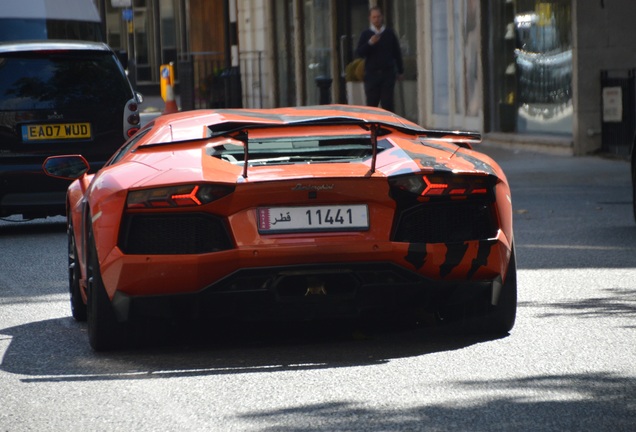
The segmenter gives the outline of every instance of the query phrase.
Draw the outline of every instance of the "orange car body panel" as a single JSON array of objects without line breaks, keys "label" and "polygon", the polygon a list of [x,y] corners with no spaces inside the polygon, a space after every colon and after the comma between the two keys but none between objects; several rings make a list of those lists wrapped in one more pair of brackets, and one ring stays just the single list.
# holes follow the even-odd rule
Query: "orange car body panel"
[{"label": "orange car body panel", "polygon": [[[416,135],[398,129],[380,139],[387,139],[390,145],[377,156],[375,171],[371,172],[371,161],[344,164],[328,163],[250,166],[244,179],[242,167],[208,155],[209,146],[236,140],[224,137],[206,139],[211,124],[247,121],[253,124],[281,124],[286,134],[308,133],[308,126],[293,127],[285,124],[289,119],[360,116],[366,121],[399,125],[416,130],[419,126],[379,109],[364,107],[323,106],[311,109],[283,108],[268,110],[232,110],[184,112],[157,117],[134,146],[135,151],[126,153],[118,162],[105,167],[94,178],[86,177],[73,183],[68,193],[70,218],[76,228],[84,221],[92,224],[104,285],[111,299],[118,291],[130,296],[164,295],[194,293],[243,268],[273,267],[323,263],[390,262],[434,281],[490,280],[500,275],[504,279],[513,244],[512,207],[507,179],[501,168],[489,157],[451,142],[452,137],[428,136],[425,130]],[[390,241],[397,203],[390,196],[388,177],[410,172],[433,173],[439,166],[453,173],[495,177],[496,216],[499,226],[484,258],[483,240],[465,240],[455,251],[446,243],[414,244]],[[126,211],[127,191],[173,184],[194,184],[204,182],[235,186],[233,193],[200,207],[197,211],[214,214],[225,221],[233,245],[229,250],[197,254],[126,254],[118,247],[122,217]],[[368,206],[369,229],[365,231],[264,234],[258,231],[257,210],[259,206],[285,206],[308,205],[307,194],[312,187],[318,192],[310,205],[364,204]],[[347,125],[327,128],[317,125],[313,130],[322,136],[341,134],[361,134],[360,126]],[[250,139],[280,136],[282,128],[249,129]],[[85,255],[85,240],[83,230],[75,229],[79,256]],[[458,255],[451,267],[448,263],[450,253]],[[171,212],[191,212],[192,208],[177,208]],[[82,275],[87,274],[83,259],[80,263]],[[149,143],[168,143],[158,146],[144,146]],[[151,209],[137,212],[153,213]]]}]

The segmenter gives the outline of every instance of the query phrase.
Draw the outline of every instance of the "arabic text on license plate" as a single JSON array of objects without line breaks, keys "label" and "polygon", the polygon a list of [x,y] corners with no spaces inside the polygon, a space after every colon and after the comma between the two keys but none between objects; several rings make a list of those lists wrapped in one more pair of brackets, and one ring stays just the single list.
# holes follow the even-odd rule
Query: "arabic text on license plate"
[{"label": "arabic text on license plate", "polygon": [[76,139],[85,139],[91,137],[91,127],[90,123],[67,123],[63,124],[40,124],[22,125],[22,135],[23,141],[53,140]]},{"label": "arabic text on license plate", "polygon": [[265,233],[288,232],[335,231],[360,231],[368,229],[369,224],[367,205],[327,205],[323,206],[287,207],[258,208],[258,219],[259,231]]}]

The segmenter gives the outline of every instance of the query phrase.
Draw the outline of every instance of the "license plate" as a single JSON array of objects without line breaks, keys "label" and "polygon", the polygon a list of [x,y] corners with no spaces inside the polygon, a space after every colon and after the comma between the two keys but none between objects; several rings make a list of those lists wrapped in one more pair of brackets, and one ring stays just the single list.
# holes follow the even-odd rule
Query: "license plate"
[{"label": "license plate", "polygon": [[23,141],[57,140],[76,139],[84,139],[91,138],[91,127],[90,123],[66,123],[64,124],[40,124],[22,125],[22,137]]},{"label": "license plate", "polygon": [[284,207],[265,207],[257,209],[259,232],[264,233],[295,232],[336,231],[363,231],[368,229],[369,225],[367,205],[326,205],[322,206]]}]

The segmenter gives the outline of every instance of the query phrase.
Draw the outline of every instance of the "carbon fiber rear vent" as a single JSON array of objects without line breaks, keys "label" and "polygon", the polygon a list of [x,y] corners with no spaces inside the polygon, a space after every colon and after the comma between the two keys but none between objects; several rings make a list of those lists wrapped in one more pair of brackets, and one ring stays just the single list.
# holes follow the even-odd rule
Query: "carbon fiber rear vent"
[{"label": "carbon fiber rear vent", "polygon": [[492,209],[490,203],[477,200],[469,201],[443,202],[422,203],[401,212],[395,232],[393,240],[400,242],[423,243],[446,243],[493,238],[496,234],[497,230]]},{"label": "carbon fiber rear vent", "polygon": [[120,234],[119,246],[125,254],[197,254],[213,252],[230,249],[232,244],[224,223],[222,219],[218,217],[201,213],[177,213],[173,214],[133,214],[125,216]]}]

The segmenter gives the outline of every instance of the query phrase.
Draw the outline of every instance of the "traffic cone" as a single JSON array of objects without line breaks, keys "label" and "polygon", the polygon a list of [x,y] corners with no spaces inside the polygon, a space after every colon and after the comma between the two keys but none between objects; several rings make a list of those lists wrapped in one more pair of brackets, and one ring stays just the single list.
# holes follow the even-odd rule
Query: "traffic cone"
[{"label": "traffic cone", "polygon": [[178,108],[176,103],[173,86],[169,80],[166,86],[166,96],[165,107],[163,113],[164,114],[174,113],[178,112]]}]

